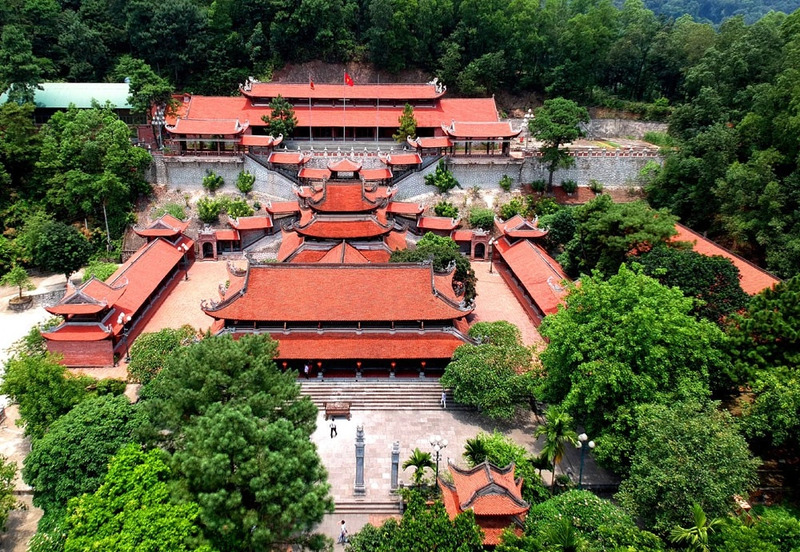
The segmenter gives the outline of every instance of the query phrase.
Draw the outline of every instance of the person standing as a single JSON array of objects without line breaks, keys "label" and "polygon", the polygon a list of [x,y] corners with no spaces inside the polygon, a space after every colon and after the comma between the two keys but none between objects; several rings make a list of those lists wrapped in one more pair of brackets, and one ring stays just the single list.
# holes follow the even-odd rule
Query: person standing
[{"label": "person standing", "polygon": [[332,418],[330,424],[329,423],[330,431],[330,437],[333,438],[338,435],[337,429],[334,418]]},{"label": "person standing", "polygon": [[304,366],[304,373],[305,379],[309,379],[310,369],[310,365],[307,361]]},{"label": "person standing", "polygon": [[443,390],[441,396],[440,402],[443,409],[446,409],[446,391]]},{"label": "person standing", "polygon": [[346,544],[348,541],[348,535],[345,520],[342,520],[340,526],[340,530],[339,537],[337,542],[340,544]]}]

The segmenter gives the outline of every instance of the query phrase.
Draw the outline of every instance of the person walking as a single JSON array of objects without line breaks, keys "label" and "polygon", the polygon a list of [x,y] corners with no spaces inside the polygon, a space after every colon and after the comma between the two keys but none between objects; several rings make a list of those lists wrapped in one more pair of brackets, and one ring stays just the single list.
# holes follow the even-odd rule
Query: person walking
[{"label": "person walking", "polygon": [[338,539],[338,544],[346,544],[348,541],[348,534],[346,526],[345,520],[342,520],[340,526],[340,531]]},{"label": "person walking", "polygon": [[333,438],[338,435],[336,424],[334,418],[332,418],[330,424],[329,423],[330,431],[330,437]]},{"label": "person walking", "polygon": [[446,391],[443,390],[441,396],[440,402],[443,409],[446,409]]}]

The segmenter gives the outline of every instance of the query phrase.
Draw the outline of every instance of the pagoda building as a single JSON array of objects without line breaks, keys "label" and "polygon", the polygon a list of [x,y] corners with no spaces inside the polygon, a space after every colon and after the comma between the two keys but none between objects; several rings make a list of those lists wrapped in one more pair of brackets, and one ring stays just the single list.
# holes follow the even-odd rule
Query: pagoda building
[{"label": "pagoda building", "polygon": [[92,278],[76,288],[69,283],[63,298],[56,304],[45,309],[52,314],[63,317],[63,322],[42,332],[49,352],[60,355],[62,364],[74,367],[96,367],[113,365],[115,357],[127,356],[129,345],[169,292],[185,273],[194,257],[194,241],[183,234],[186,224],[168,214],[146,227],[133,229],[149,241],[137,251],[105,282]]},{"label": "pagoda building", "polygon": [[514,477],[515,467],[513,463],[504,468],[500,468],[486,461],[466,471],[451,463],[447,464],[453,480],[452,484],[439,477],[437,482],[442,492],[444,506],[451,520],[464,511],[470,510],[474,512],[476,522],[484,532],[484,546],[497,546],[504,530],[510,527],[520,537],[523,533],[525,519],[530,508],[529,504],[523,500],[521,493],[523,479]]},{"label": "pagoda building", "polygon": [[[319,142],[366,141],[391,141],[398,128],[398,121],[406,105],[413,106],[418,142],[408,143],[423,150],[454,154],[456,149],[471,154],[474,142],[486,148],[485,153],[507,154],[511,140],[520,134],[507,122],[500,121],[494,98],[445,98],[446,88],[435,81],[423,84],[327,84],[262,82],[251,79],[239,87],[240,97],[184,95],[175,112],[167,115],[165,128],[172,142],[185,152],[211,143],[211,150],[234,152],[251,151],[255,145],[265,149],[274,148],[284,137],[280,136],[271,141],[265,137],[267,124],[261,118],[271,114],[270,102],[280,96],[291,105],[297,120],[292,139],[296,141]],[[264,138],[247,138],[260,135]]]}]

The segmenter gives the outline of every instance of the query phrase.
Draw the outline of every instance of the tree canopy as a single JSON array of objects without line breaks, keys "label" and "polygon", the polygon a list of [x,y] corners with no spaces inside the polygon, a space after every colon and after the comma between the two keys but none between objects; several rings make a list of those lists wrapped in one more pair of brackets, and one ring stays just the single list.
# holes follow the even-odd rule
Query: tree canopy
[{"label": "tree canopy", "polygon": [[596,455],[615,469],[621,469],[632,452],[631,431],[636,425],[634,407],[646,403],[668,403],[688,399],[703,400],[709,396],[709,375],[727,371],[729,360],[722,348],[723,334],[715,324],[691,316],[692,302],[677,289],[665,287],[650,277],[622,265],[618,274],[605,281],[600,276],[584,277],[580,286],[571,289],[566,299],[566,308],[544,319],[540,333],[551,342],[540,355],[546,376],[541,381],[539,398],[566,407],[597,441]]},{"label": "tree canopy", "polygon": [[267,133],[274,137],[283,136],[288,138],[293,135],[294,130],[297,125],[297,121],[292,104],[285,99],[280,94],[270,102],[271,114],[261,117],[267,124]]},{"label": "tree canopy", "polygon": [[589,122],[589,116],[587,110],[571,100],[559,98],[546,99],[542,107],[536,110],[535,115],[528,123],[529,131],[534,138],[542,143],[540,150],[543,155],[542,159],[547,167],[549,175],[548,184],[548,192],[552,189],[553,173],[560,168],[569,168],[575,161],[563,145],[574,141],[584,135],[578,124]]}]

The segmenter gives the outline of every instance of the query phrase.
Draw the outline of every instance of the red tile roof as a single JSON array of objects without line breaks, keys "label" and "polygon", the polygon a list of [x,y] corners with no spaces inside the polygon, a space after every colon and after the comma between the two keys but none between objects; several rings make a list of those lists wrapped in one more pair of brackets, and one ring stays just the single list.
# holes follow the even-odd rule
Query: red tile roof
[{"label": "red tile roof", "polygon": [[295,213],[301,211],[298,203],[296,200],[294,201],[274,202],[270,201],[265,208],[267,212],[273,215],[279,215]]},{"label": "red tile roof", "polygon": [[435,84],[407,84],[403,83],[371,84],[357,84],[353,86],[346,86],[343,81],[337,84],[315,83],[313,90],[309,83],[281,83],[277,82],[261,83],[252,83],[249,90],[245,87],[240,89],[243,95],[255,98],[274,98],[280,95],[287,99],[371,99],[408,101],[423,99],[435,99],[440,97],[445,93],[444,89],[438,90]]},{"label": "red tile roof", "polygon": [[471,469],[461,469],[449,462],[448,467],[453,478],[453,485],[439,478],[438,483],[443,492],[443,502],[450,518],[455,518],[459,513],[471,509],[475,514],[477,523],[484,531],[484,544],[497,544],[502,530],[510,526],[514,527],[515,531],[521,531],[526,516],[530,507],[521,497],[522,478],[514,478],[514,464],[501,469],[488,462],[484,462]]},{"label": "red tile roof", "polygon": [[438,217],[424,216],[418,218],[417,226],[419,229],[426,230],[439,230],[450,231],[455,229],[459,224],[459,220],[457,219],[446,217]]},{"label": "red tile roof", "polygon": [[134,226],[133,230],[138,235],[149,238],[162,237],[174,237],[181,233],[185,232],[191,222],[187,221],[181,221],[169,214],[165,214],[145,227],[141,228]]},{"label": "red tile roof", "polygon": [[301,165],[307,163],[311,158],[311,156],[298,152],[272,152],[268,159],[268,163],[279,164],[286,164]]},{"label": "red tile roof", "polygon": [[[403,111],[403,107],[357,108],[313,107],[310,117],[308,107],[297,105],[295,111],[299,126],[330,127],[354,127],[373,128],[377,125],[386,128],[396,128],[398,119]],[[452,120],[497,122],[496,104],[493,98],[459,99],[442,98],[436,107],[414,110],[418,128],[426,128],[441,129],[442,123],[449,124]],[[271,113],[268,106],[252,106],[248,97],[238,97],[198,96],[191,96],[187,109],[183,107],[186,117],[194,119],[236,119],[249,122],[254,126],[265,126],[260,116]]]},{"label": "red tile roof", "polygon": [[360,253],[357,249],[343,241],[329,250],[324,256],[320,258],[317,262],[322,263],[329,263],[333,264],[337,263],[360,264],[371,262]]},{"label": "red tile roof", "polygon": [[381,224],[375,216],[354,219],[332,218],[336,216],[332,214],[331,218],[326,218],[314,216],[307,224],[294,226],[296,230],[300,235],[321,239],[369,238],[387,234],[391,229],[390,225]]},{"label": "red tile roof", "polygon": [[340,213],[374,211],[377,207],[376,202],[365,197],[365,193],[361,183],[340,184],[336,184],[328,182],[324,187],[321,194],[317,195],[314,199],[309,200],[309,205],[314,211],[323,212],[338,212]]},{"label": "red tile roof", "polygon": [[42,336],[46,339],[53,341],[71,341],[84,342],[99,341],[111,337],[111,331],[106,325],[95,323],[87,324],[65,323],[48,332],[42,332]]},{"label": "red tile roof", "polygon": [[458,139],[485,139],[508,138],[519,136],[521,130],[514,131],[509,122],[463,122],[453,120],[449,126],[443,125],[442,128],[450,137]]},{"label": "red tile roof", "polygon": [[215,231],[215,236],[218,241],[236,241],[240,240],[240,236],[236,229],[220,229]]},{"label": "red tile roof", "polygon": [[368,249],[362,248],[358,251],[372,263],[388,263],[390,258],[390,252],[384,249]]},{"label": "red tile roof", "polygon": [[318,249],[302,246],[288,257],[287,261],[291,263],[298,264],[317,263],[327,254],[329,250],[323,249]]},{"label": "red tile roof", "polygon": [[291,231],[281,231],[282,238],[277,257],[278,262],[283,262],[289,258],[304,242],[304,238],[295,232]]},{"label": "red tile roof", "polygon": [[403,231],[392,231],[383,239],[387,247],[392,251],[403,250],[407,249],[407,232]]},{"label": "red tile roof", "polygon": [[544,314],[552,314],[558,311],[558,305],[562,304],[568,291],[561,281],[569,280],[556,261],[549,256],[542,248],[526,240],[509,245],[505,238],[496,241],[496,249],[506,263],[532,299]]},{"label": "red tile roof", "polygon": [[454,230],[451,236],[452,239],[457,242],[471,242],[473,237],[473,231],[468,229],[458,229]]},{"label": "red tile roof", "polygon": [[690,242],[694,251],[707,256],[718,255],[730,259],[739,271],[741,276],[740,284],[743,290],[750,295],[754,295],[768,288],[774,287],[781,280],[766,271],[708,239],[680,224],[675,225],[678,234],[670,239],[674,242]]},{"label": "red tile roof", "polygon": [[266,265],[249,265],[247,285],[241,294],[215,306],[203,309],[212,317],[237,320],[296,321],[363,321],[450,320],[467,315],[473,309],[453,304],[433,287],[433,268],[429,265],[407,264],[318,265],[270,264]]},{"label": "red tile roof", "polygon": [[241,217],[234,219],[229,219],[229,224],[234,228],[240,231],[265,229],[272,228],[273,224],[271,219],[266,216],[251,216],[247,217]]},{"label": "red tile roof", "polygon": [[411,215],[415,216],[420,214],[424,211],[424,207],[422,204],[418,204],[405,202],[399,202],[391,201],[387,207],[387,213],[390,213],[404,215]]},{"label": "red tile roof", "polygon": [[56,315],[87,314],[96,314],[112,307],[125,291],[125,284],[113,287],[93,277],[76,289],[68,288],[63,298],[57,304],[44,308],[49,312]]},{"label": "red tile roof", "polygon": [[272,136],[266,135],[259,135],[245,134],[240,139],[239,144],[245,146],[253,146],[270,147],[275,145],[276,140]]},{"label": "red tile roof", "polygon": [[386,168],[376,168],[374,169],[361,169],[360,173],[363,178],[367,181],[371,181],[386,180],[392,178],[392,173],[390,169]]},{"label": "red tile roof", "polygon": [[519,215],[516,215],[504,222],[500,219],[496,217],[494,222],[495,228],[500,235],[505,235],[517,239],[534,239],[544,237],[549,231],[539,228],[536,224],[531,222]]},{"label": "red tile roof", "polygon": [[389,165],[412,165],[421,164],[422,160],[419,154],[415,153],[400,153],[396,154],[390,154],[385,157],[384,162]]},{"label": "red tile roof", "polygon": [[411,146],[419,148],[444,148],[451,147],[453,144],[449,137],[445,136],[438,136],[434,137],[419,137],[415,139],[409,138],[407,141]]},{"label": "red tile roof", "polygon": [[403,331],[389,332],[377,332],[365,331],[360,334],[345,331],[301,332],[294,331],[290,333],[272,332],[271,337],[279,342],[278,359],[304,359],[313,358],[325,360],[364,359],[450,359],[457,347],[469,341],[456,332],[426,330],[422,332],[407,332]]},{"label": "red tile roof", "polygon": [[168,132],[172,134],[183,135],[236,135],[245,131],[248,127],[248,123],[241,124],[238,119],[215,119],[177,119],[175,126],[166,125],[165,127]]},{"label": "red tile roof", "polygon": [[341,158],[336,160],[332,160],[327,164],[327,168],[332,171],[341,172],[357,172],[361,170],[363,163],[354,161],[347,158]]},{"label": "red tile roof", "polygon": [[320,168],[316,168],[302,167],[299,172],[298,175],[299,178],[303,178],[319,180],[329,179],[331,176],[331,171],[326,168],[322,169]]}]

